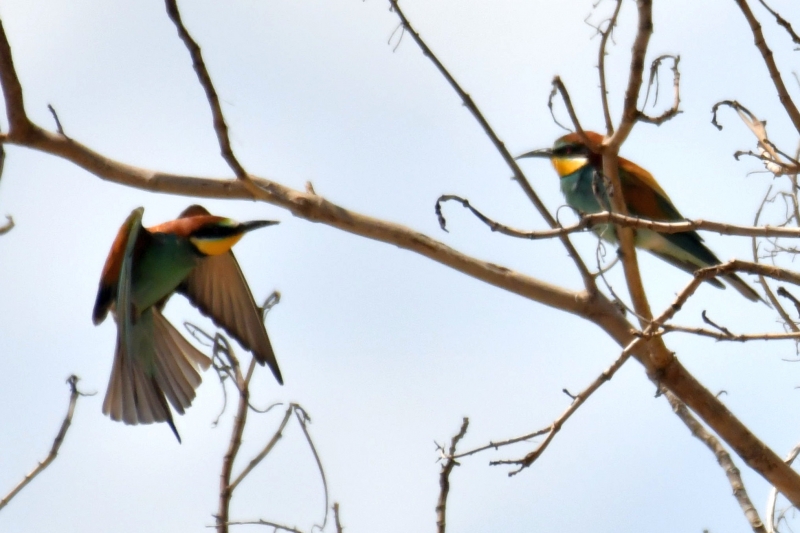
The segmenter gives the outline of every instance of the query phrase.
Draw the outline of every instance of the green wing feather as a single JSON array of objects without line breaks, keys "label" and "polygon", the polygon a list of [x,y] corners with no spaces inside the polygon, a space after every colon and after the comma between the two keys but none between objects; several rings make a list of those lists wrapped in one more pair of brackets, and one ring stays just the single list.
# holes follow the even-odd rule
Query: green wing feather
[{"label": "green wing feather", "polygon": [[131,292],[133,261],[133,254],[139,233],[142,228],[142,220],[144,208],[140,207],[132,212],[126,221],[127,231],[127,238],[118,281],[116,295],[116,310],[122,354],[128,361],[136,353],[135,348],[133,326],[134,317],[132,317],[133,310]]}]

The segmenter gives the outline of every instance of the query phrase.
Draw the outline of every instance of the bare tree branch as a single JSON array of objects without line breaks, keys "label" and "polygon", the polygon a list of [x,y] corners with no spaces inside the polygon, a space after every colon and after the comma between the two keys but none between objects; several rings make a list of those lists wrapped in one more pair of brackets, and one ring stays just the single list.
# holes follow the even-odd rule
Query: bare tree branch
[{"label": "bare tree branch", "polygon": [[325,510],[322,524],[317,526],[320,529],[324,529],[327,523],[328,515],[329,492],[326,475],[319,455],[307,427],[310,422],[310,418],[302,407],[297,404],[293,404],[295,416],[302,430],[308,444],[311,450],[320,474],[325,496],[324,500]]},{"label": "bare tree branch", "polygon": [[796,130],[800,133],[800,112],[794,103],[782,79],[781,73],[775,62],[773,54],[766,42],[760,24],[752,12],[746,0],[735,0],[746,19],[750,27],[754,37],[754,43],[761,54],[777,92],[780,101],[786,111]]},{"label": "bare tree branch", "polygon": [[667,390],[662,390],[676,415],[690,430],[693,435],[707,446],[716,457],[718,462],[723,469],[733,490],[734,495],[751,527],[755,533],[766,533],[765,528],[747,493],[739,471],[728,453],[716,437],[707,431],[691,414],[683,403],[673,394]]},{"label": "bare tree branch", "polygon": [[721,341],[743,342],[760,340],[762,341],[785,340],[796,340],[800,339],[800,332],[765,333],[763,334],[738,334],[719,332],[697,327],[690,327],[671,324],[666,324],[661,327],[664,332],[679,332],[708,337]]},{"label": "bare tree branch", "polygon": [[[531,202],[546,222],[552,228],[557,227],[557,223],[537,194],[513,157],[470,97],[462,88],[418,34],[400,8],[397,0],[389,0],[392,8],[397,14],[403,26],[422,51],[425,56],[429,58],[459,96],[466,108],[470,111],[512,172],[515,179]],[[561,241],[581,274],[585,287],[590,291],[596,290],[595,280],[573,246],[566,237],[560,237]]]},{"label": "bare tree branch", "polygon": [[775,18],[777,24],[783,27],[787,32],[795,44],[800,45],[800,36],[797,35],[793,29],[791,24],[786,20],[778,13],[771,8],[764,0],[759,0],[762,6],[768,10]]},{"label": "bare tree branch", "polygon": [[652,10],[652,0],[637,0],[638,23],[637,32],[632,48],[628,83],[625,94],[622,117],[616,131],[605,144],[606,148],[616,152],[628,136],[639,116],[637,105],[643,79],[645,59],[649,41],[653,31]]},{"label": "bare tree branch", "polygon": [[77,402],[79,396],[85,395],[78,390],[77,385],[79,378],[72,374],[67,380],[70,390],[70,396],[67,413],[55,438],[51,447],[50,451],[44,460],[39,463],[31,472],[26,475],[20,483],[16,486],[4,497],[0,501],[0,511],[26,486],[55,460],[61,447],[71,424]]},{"label": "bare tree branch", "polygon": [[[763,275],[759,275],[758,278],[760,284],[766,295],[768,300],[776,310],[783,320],[786,327],[795,332],[800,332],[800,327],[797,326],[780,303]],[[772,187],[771,185],[761,202],[754,218],[754,224],[758,224],[762,213],[770,194]],[[754,262],[759,262],[758,251],[758,244],[757,240],[754,236],[751,240],[751,250]]]},{"label": "bare tree branch", "polygon": [[642,122],[656,125],[660,125],[681,113],[679,109],[680,103],[680,72],[679,68],[680,56],[667,54],[658,57],[651,63],[650,79],[648,83],[648,93],[655,82],[656,94],[654,101],[654,106],[657,101],[658,95],[658,70],[662,62],[667,59],[672,59],[673,63],[671,68],[673,75],[673,103],[671,107],[658,116],[651,117],[643,111],[640,111],[638,120]]},{"label": "bare tree branch", "polygon": [[569,234],[584,231],[598,225],[610,223],[631,228],[648,229],[666,234],[679,233],[690,231],[707,231],[724,235],[758,237],[779,237],[800,238],[800,228],[771,226],[747,226],[709,221],[701,219],[687,220],[679,222],[661,222],[617,213],[603,212],[580,215],[581,219],[578,223],[549,230],[524,230],[513,228],[489,218],[472,205],[469,200],[456,195],[442,195],[436,200],[435,211],[441,227],[446,231],[446,220],[442,212],[441,204],[451,201],[457,202],[470,211],[493,231],[512,237],[533,240],[552,238],[562,234]]},{"label": "bare tree branch", "polygon": [[177,0],[165,0],[167,13],[176,27],[180,38],[184,43],[190,54],[195,72],[201,85],[205,91],[206,97],[210,105],[213,118],[213,123],[220,148],[220,152],[223,158],[239,179],[247,179],[247,173],[234,154],[231,146],[227,127],[218,96],[203,59],[200,47],[190,34],[183,23],[177,5]]},{"label": "bare tree branch", "polygon": [[552,82],[553,89],[548,104],[552,112],[552,99],[556,93],[560,94],[576,132],[582,142],[591,150],[597,153],[602,153],[603,147],[598,145],[591,139],[587,136],[585,131],[582,127],[579,119],[572,103],[568,90],[559,76],[555,76]]},{"label": "bare tree branch", "polygon": [[605,62],[607,43],[615,28],[622,4],[622,0],[618,0],[612,15],[608,21],[606,30],[598,29],[601,35],[601,40],[599,48],[598,67],[600,82],[601,99],[607,135],[612,135],[614,132],[614,128],[610,113],[608,99],[608,92],[606,83]]},{"label": "bare tree branch", "polygon": [[295,527],[288,526],[273,522],[260,519],[259,520],[247,521],[232,521],[224,523],[227,531],[227,526],[232,525],[261,525],[271,527],[276,531],[285,531],[289,533],[305,533],[305,532]]},{"label": "bare tree branch", "polygon": [[273,436],[267,443],[260,453],[254,457],[237,477],[229,484],[228,489],[232,493],[243,479],[268,455],[283,435],[282,434],[294,410],[294,404],[291,404],[287,409],[283,418],[278,428]]},{"label": "bare tree branch", "polygon": [[[751,152],[739,151],[733,155],[738,160],[741,155],[751,155],[760,159],[768,170],[777,176],[797,173],[800,169],[800,163],[797,159],[790,156],[775,146],[768,138],[766,127],[766,122],[759,119],[747,108],[735,100],[723,100],[715,104],[712,108],[712,123],[718,130],[722,130],[722,126],[718,121],[718,112],[720,107],[725,106],[734,109],[740,118],[756,137],[759,154],[755,154]],[[789,162],[784,161],[781,156],[785,157]]]},{"label": "bare tree branch", "polygon": [[343,533],[344,529],[341,523],[340,518],[339,503],[335,502],[332,507],[334,517],[335,529],[336,533]]},{"label": "bare tree branch", "polygon": [[440,491],[436,507],[437,523],[437,533],[445,533],[446,529],[446,516],[447,500],[450,488],[450,482],[449,477],[454,467],[460,465],[454,458],[458,442],[465,436],[469,425],[469,419],[464,417],[459,431],[452,439],[448,452],[445,455],[443,447],[438,447],[443,453],[444,463],[441,470],[439,479]]},{"label": "bare tree branch", "polygon": [[227,353],[239,393],[239,400],[230,439],[229,446],[223,458],[220,479],[219,506],[215,519],[218,533],[227,533],[229,520],[230,504],[233,492],[231,485],[232,469],[242,443],[242,436],[247,420],[249,401],[249,382],[255,368],[256,361],[255,357],[251,357],[246,377],[242,375],[239,363],[232,350],[228,350]]},{"label": "bare tree branch", "polygon": [[[517,460],[508,460],[492,461],[490,465],[518,465],[517,469],[509,472],[509,476],[513,476],[531,465],[541,456],[563,425],[599,387],[610,380],[629,358],[636,347],[644,339],[638,338],[623,350],[620,356],[585,389],[576,396],[569,395],[573,400],[572,404],[547,428],[528,435],[524,438],[512,439],[506,443],[516,442],[547,433],[545,440],[534,450],[521,459]],[[461,455],[475,453],[489,447],[481,448]]]}]

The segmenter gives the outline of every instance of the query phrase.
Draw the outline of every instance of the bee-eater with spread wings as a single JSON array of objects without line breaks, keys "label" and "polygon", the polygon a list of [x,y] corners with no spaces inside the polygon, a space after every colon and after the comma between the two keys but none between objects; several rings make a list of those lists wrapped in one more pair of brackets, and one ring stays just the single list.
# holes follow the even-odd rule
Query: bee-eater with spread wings
[{"label": "bee-eater with spread wings", "polygon": [[162,315],[162,309],[173,293],[182,293],[195,306],[252,353],[259,363],[268,365],[279,383],[284,383],[259,310],[231,249],[246,232],[278,223],[274,221],[257,221],[242,223],[212,215],[204,207],[193,205],[185,210],[177,219],[147,229],[142,226],[143,207],[134,210],[119,230],[103,269],[93,314],[94,325],[100,324],[111,310],[117,322],[117,339],[113,367],[102,411],[113,420],[131,424],[167,423],[180,441],[168,403],[181,415],[190,406],[201,380],[200,371],[208,368],[211,361],[184,338]]},{"label": "bee-eater with spread wings", "polygon": [[[592,152],[576,132],[557,139],[553,148],[536,150],[523,154],[517,158],[536,157],[549,158],[560,178],[561,190],[570,206],[579,212],[588,214],[611,210],[611,205],[602,172],[603,164],[602,155]],[[675,207],[667,195],[650,173],[632,162],[620,157],[618,170],[624,202],[631,216],[662,222],[678,222],[686,220]],[[695,230],[675,233],[661,233],[648,229],[636,228],[635,233],[635,244],[674,266],[690,273],[702,268],[717,265],[722,262],[703,244],[703,240]],[[733,273],[724,275],[725,280],[750,301],[763,301],[756,291]],[[594,229],[603,239],[613,243],[618,241],[612,224],[601,224]],[[603,141],[601,134],[586,131],[590,141],[598,145]],[[708,279],[708,283],[723,289],[723,284],[715,279]]]}]

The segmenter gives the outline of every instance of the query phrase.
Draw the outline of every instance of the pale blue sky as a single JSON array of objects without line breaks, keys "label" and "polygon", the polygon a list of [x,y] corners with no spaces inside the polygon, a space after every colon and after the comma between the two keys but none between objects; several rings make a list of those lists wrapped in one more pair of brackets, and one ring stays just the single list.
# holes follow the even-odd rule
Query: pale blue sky
[{"label": "pale blue sky", "polygon": [[[266,370],[257,374],[256,404],[299,401],[314,419],[310,426],[348,533],[432,531],[439,472],[433,441],[449,440],[466,414],[473,421],[464,448],[544,427],[569,404],[562,387],[577,392],[615,359],[620,349],[593,326],[473,280],[405,251],[298,219],[275,207],[245,202],[202,201],[212,212],[240,219],[275,218],[283,223],[248,236],[234,249],[258,300],[278,288],[284,300],[269,316],[268,327],[287,385],[279,388]],[[576,289],[581,281],[559,244],[522,242],[495,235],[455,205],[446,206],[450,234],[439,231],[432,204],[441,193],[459,193],[491,215],[519,227],[545,227],[474,120],[407,35],[395,52],[387,41],[399,22],[384,0],[207,0],[181,3],[185,23],[202,47],[229,123],[234,150],[249,171],[299,189],[310,180],[318,193],[348,208],[413,227],[467,253]],[[0,531],[205,532],[216,510],[219,465],[229,437],[230,417],[216,430],[210,427],[222,401],[215,375],[207,373],[193,408],[176,420],[184,445],[163,425],[132,427],[112,422],[100,413],[114,348],[114,325],[92,326],[91,314],[99,273],[114,234],[131,209],[144,205],[146,225],[173,218],[194,199],[153,194],[109,184],[62,160],[10,146],[0,189],[0,215],[13,214],[18,227],[0,239],[0,492],[4,493],[45,456],[67,405],[66,376],[78,373],[81,388],[99,395],[81,400],[59,459],[0,514]],[[467,460],[453,473],[448,520],[450,532],[506,531],[729,532],[749,530],[712,455],[682,425],[633,361],[568,423],[538,464],[511,480],[488,460],[525,455],[528,445]],[[0,9],[32,119],[53,129],[47,103],[54,105],[68,135],[119,161],[166,171],[221,177],[232,175],[218,154],[208,107],[183,46],[159,1],[4,0]],[[661,127],[638,125],[622,153],[652,171],[685,216],[747,224],[771,181],[753,161],[736,162],[730,154],[754,143],[733,112],[724,112],[722,133],[710,126],[710,107],[719,99],[736,98],[768,121],[772,138],[791,151],[798,139],[782,112],[742,17],[731,2],[657,1],[649,56],[681,53],[683,115]],[[405,0],[402,5],[425,39],[477,103],[513,153],[549,145],[561,132],[550,120],[546,104],[553,74],[563,77],[586,128],[602,127],[595,69],[598,39],[584,22],[592,1]],[[725,403],[781,456],[800,438],[795,418],[800,380],[791,343],[731,345],[673,335],[667,343],[710,390],[726,389]],[[232,510],[233,519],[264,518],[308,529],[322,513],[321,487],[298,427],[292,424],[275,451],[238,490]],[[679,316],[682,324],[698,324],[701,309],[736,331],[778,330],[773,314],[729,291],[704,287]],[[633,2],[625,2],[619,35],[608,62],[614,117],[619,114],[635,12]],[[690,277],[654,259],[640,256],[654,308],[666,306]],[[530,161],[523,165],[535,187],[553,211],[563,204],[555,175],[547,163]],[[252,418],[241,456],[248,459],[266,440],[282,413]],[[722,258],[749,258],[750,240],[707,235],[707,243]],[[769,39],[787,73],[798,64],[787,36],[771,31]],[[209,324],[177,297],[167,309],[169,318]],[[767,484],[745,470],[745,480],[760,511],[766,498]],[[796,2],[775,0],[773,5],[800,24]],[[582,234],[574,242],[591,259],[596,239]],[[619,270],[609,277],[623,293]]]}]

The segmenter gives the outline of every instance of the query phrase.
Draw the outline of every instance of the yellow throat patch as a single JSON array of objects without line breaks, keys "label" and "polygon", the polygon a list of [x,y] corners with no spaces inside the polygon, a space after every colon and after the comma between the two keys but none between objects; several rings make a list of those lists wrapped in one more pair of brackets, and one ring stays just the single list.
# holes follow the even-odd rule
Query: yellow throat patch
[{"label": "yellow throat patch", "polygon": [[227,252],[242,238],[243,233],[238,235],[216,239],[209,239],[191,238],[191,241],[198,250],[202,253],[209,256],[219,255]]},{"label": "yellow throat patch", "polygon": [[555,157],[550,160],[559,177],[565,177],[577,171],[588,164],[588,158],[583,157],[559,158]]}]

